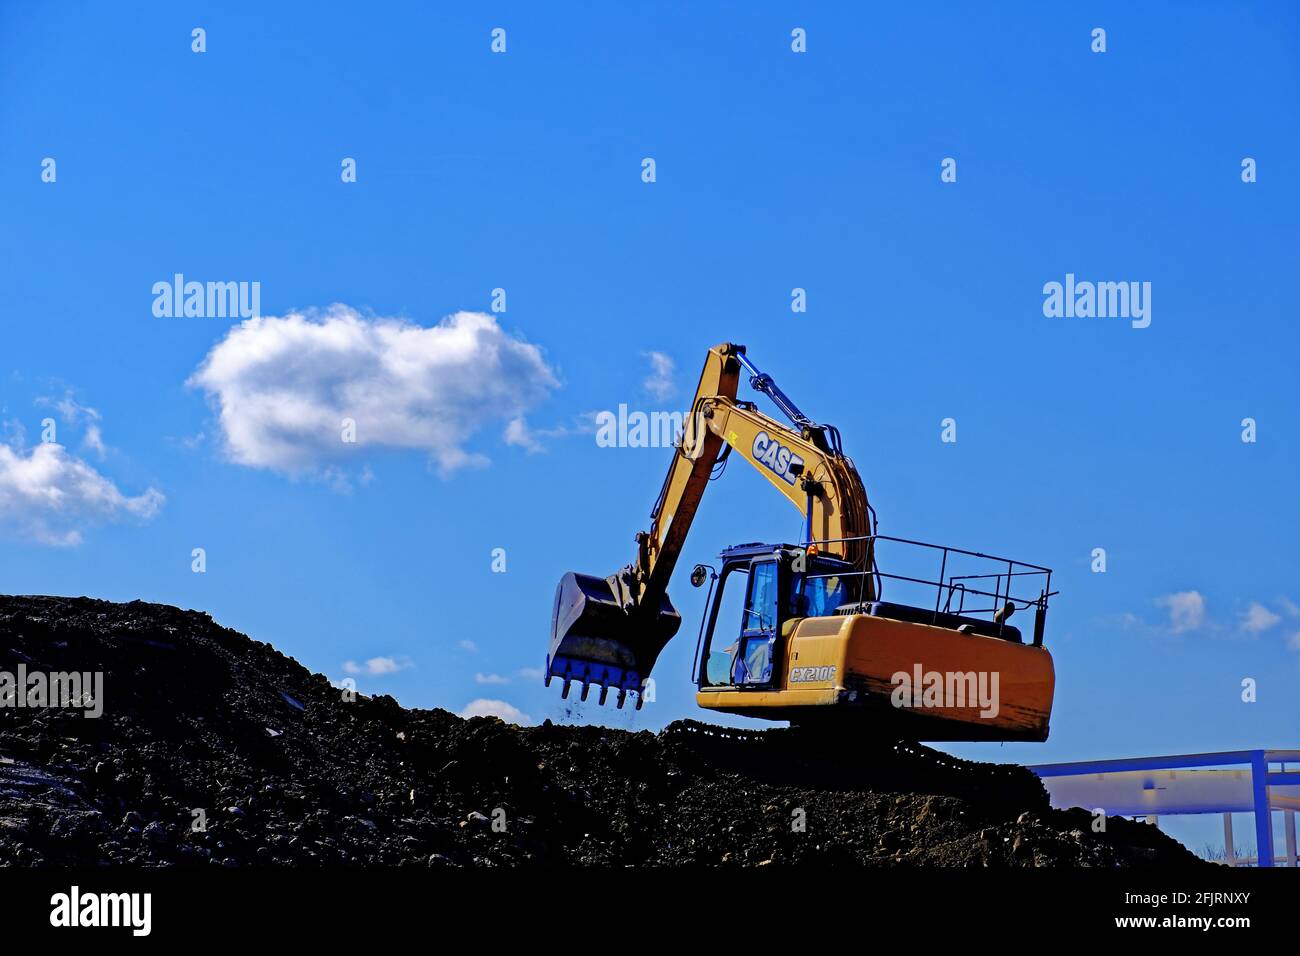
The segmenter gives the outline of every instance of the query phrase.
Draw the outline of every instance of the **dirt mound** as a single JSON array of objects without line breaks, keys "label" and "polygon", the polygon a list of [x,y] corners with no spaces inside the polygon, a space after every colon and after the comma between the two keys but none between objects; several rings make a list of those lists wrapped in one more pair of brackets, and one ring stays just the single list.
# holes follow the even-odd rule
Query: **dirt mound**
[{"label": "dirt mound", "polygon": [[269,646],[215,624],[208,615],[161,605],[47,597],[0,597],[0,672],[102,672],[102,695],[80,700],[82,708],[0,707],[0,864],[299,865],[549,865],[809,864],[997,866],[1191,864],[1196,858],[1155,828],[1115,818],[1097,835],[1086,812],[1054,812],[1038,779],[1024,768],[964,762],[918,745],[827,741],[791,731],[737,732],[681,721],[657,735],[583,726],[514,727],[493,718],[464,719],[442,710],[406,710],[387,696],[353,698]]}]

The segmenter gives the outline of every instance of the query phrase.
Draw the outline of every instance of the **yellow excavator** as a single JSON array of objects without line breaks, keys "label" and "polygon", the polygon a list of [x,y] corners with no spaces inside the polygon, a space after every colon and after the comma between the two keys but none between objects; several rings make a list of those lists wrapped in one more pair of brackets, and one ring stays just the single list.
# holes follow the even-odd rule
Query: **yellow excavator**
[{"label": "yellow excavator", "polygon": [[[584,701],[594,684],[603,705],[611,688],[621,708],[630,693],[640,709],[655,661],[682,622],[666,591],[705,489],[737,452],[806,516],[802,542],[738,545],[722,551],[719,568],[698,564],[690,574],[693,586],[709,584],[695,661],[696,703],[708,710],[835,729],[850,725],[872,734],[934,741],[1047,739],[1054,688],[1054,663],[1043,642],[1052,571],[1048,568],[966,550],[880,535],[859,473],[843,451],[838,429],[809,419],[747,356],[745,346],[723,343],[709,350],[689,414],[646,531],[638,532],[635,561],[606,579],[569,571],[557,586],[545,681],[562,680],[564,698],[577,681]],[[736,397],[743,372],[755,390],[769,398],[790,423],[786,425]],[[1030,641],[1008,620],[1015,612],[1034,610]],[[884,551],[899,556],[886,570],[877,560]],[[898,588],[907,600],[886,600],[885,591]],[[734,605],[740,619],[722,619],[721,611]]]}]

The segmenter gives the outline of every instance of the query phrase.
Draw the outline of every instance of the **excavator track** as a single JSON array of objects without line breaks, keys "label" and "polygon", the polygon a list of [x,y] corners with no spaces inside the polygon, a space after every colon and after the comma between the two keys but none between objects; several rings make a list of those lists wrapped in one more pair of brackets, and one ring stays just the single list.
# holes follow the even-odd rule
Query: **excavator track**
[{"label": "excavator track", "polygon": [[968,761],[909,740],[864,739],[861,734],[824,728],[793,727],[756,730],[717,726],[688,718],[670,723],[660,734],[662,739],[717,770],[761,779],[770,783],[803,787],[820,786],[832,789],[945,795],[997,805],[1011,799],[1026,807],[1047,806],[1047,795],[1040,782],[1018,766]]}]

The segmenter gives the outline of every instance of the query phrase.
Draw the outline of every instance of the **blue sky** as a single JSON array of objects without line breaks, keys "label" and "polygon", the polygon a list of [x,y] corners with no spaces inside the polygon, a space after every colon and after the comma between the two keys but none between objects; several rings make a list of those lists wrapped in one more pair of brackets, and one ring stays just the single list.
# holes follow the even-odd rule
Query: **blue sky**
[{"label": "blue sky", "polygon": [[[498,5],[466,13],[424,5],[365,4],[326,15],[319,4],[136,4],[129,19],[96,5],[0,6],[0,198],[4,227],[0,480],[0,591],[152,600],[200,609],[338,679],[356,661],[360,689],[461,712],[478,698],[505,702],[528,716],[654,728],[697,711],[688,675],[702,596],[679,581],[674,593],[686,623],[657,668],[658,700],[638,715],[563,704],[528,671],[543,665],[554,585],[565,569],[607,574],[628,560],[668,463],[664,449],[600,449],[582,422],[593,410],[682,408],[709,345],[738,340],[812,416],[840,426],[887,534],[951,543],[1054,566],[1060,591],[1047,624],[1059,682],[1049,743],[952,747],[983,759],[1042,761],[1296,744],[1300,713],[1295,286],[1300,165],[1298,13],[1284,4],[1000,5],[993,13],[958,4],[878,8],[796,4]],[[307,317],[308,349],[282,340],[276,366],[252,368],[261,339],[231,339],[237,320],[154,317],[152,285],[179,272],[194,280],[260,282],[262,315],[279,317],[342,304],[356,311],[361,349],[384,354],[384,318],[430,329],[455,312],[489,312],[495,287],[508,295],[487,336],[513,360],[458,378],[436,395],[370,397],[391,419],[346,449],[321,447],[277,419],[274,448],[256,422],[218,419],[215,403],[272,376],[303,394],[254,411],[271,417],[331,396],[332,368]],[[796,538],[799,517],[739,462],[708,494],[682,563],[708,559],[731,542]],[[1152,283],[1150,328],[1114,318],[1045,318],[1042,288],[1065,278]],[[35,461],[44,417],[58,420],[58,457]],[[193,377],[220,345],[231,365],[205,388]],[[651,352],[671,358],[669,382],[652,381]],[[61,511],[42,503],[42,480],[66,492]],[[792,28],[807,29],[808,53],[790,51]],[[507,30],[507,53],[489,51],[492,28]],[[790,312],[793,287],[807,289],[807,313]],[[958,442],[939,441],[944,417],[957,419]],[[939,181],[944,157],[957,159],[957,183]],[[207,29],[207,53],[191,52],[192,28]],[[341,182],[342,158],[357,160],[357,183]],[[1242,158],[1257,160],[1258,182],[1242,183]],[[1106,574],[1088,568],[1095,547],[1107,549]],[[506,549],[507,573],[492,573],[491,549]],[[656,159],[657,182],[641,182],[642,158]],[[1240,701],[1246,677],[1258,680],[1258,702]],[[206,549],[207,573],[191,572],[193,548]],[[1089,50],[1096,26],[1107,30],[1106,53]],[[1257,420],[1258,441],[1241,441],[1244,417]],[[57,181],[41,182],[43,158],[56,159]],[[392,659],[391,673],[367,674],[370,659]],[[415,334],[435,352],[452,340]]]}]

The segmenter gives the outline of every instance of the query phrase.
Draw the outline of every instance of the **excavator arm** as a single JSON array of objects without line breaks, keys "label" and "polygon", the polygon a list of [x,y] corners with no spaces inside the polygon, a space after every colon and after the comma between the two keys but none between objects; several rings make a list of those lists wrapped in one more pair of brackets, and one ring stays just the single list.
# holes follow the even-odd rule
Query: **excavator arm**
[{"label": "excavator arm", "polygon": [[[871,567],[870,542],[862,539],[874,532],[874,521],[863,484],[851,460],[843,455],[836,428],[809,420],[779,388],[747,358],[744,346],[724,343],[709,350],[681,439],[652,512],[648,530],[637,533],[637,559],[617,573],[606,578],[567,572],[557,589],[545,683],[556,677],[563,680],[565,697],[573,680],[581,682],[584,701],[592,684],[599,686],[602,705],[610,688],[617,689],[620,708],[630,690],[636,694],[636,707],[641,707],[640,689],[661,651],[681,625],[666,589],[715,466],[734,453],[742,456],[805,516],[805,541],[816,541],[824,553],[840,556],[862,567]],[[790,421],[789,426],[757,411],[753,404],[736,399],[740,377],[747,370],[753,388],[768,395]],[[863,577],[867,600],[873,596],[870,575]]]}]

